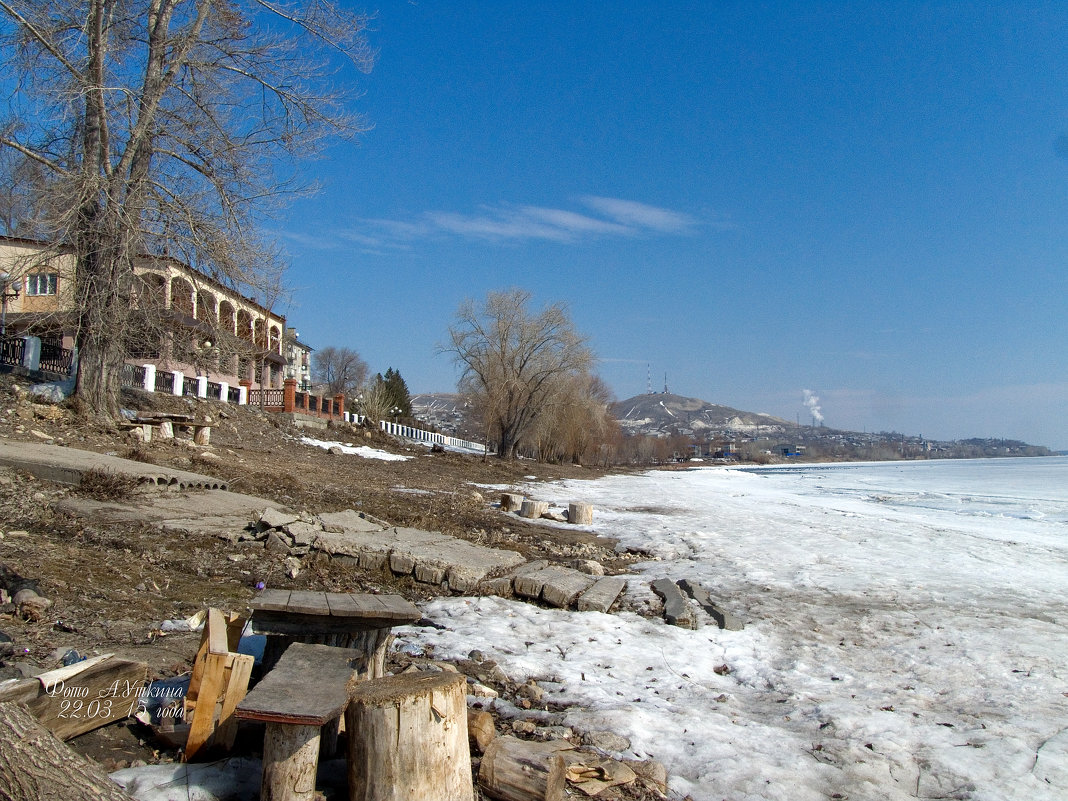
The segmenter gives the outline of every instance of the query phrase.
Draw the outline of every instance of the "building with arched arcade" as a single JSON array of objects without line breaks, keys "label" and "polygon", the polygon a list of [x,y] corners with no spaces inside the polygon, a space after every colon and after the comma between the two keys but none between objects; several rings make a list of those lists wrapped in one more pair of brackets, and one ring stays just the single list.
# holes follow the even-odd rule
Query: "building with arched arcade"
[{"label": "building with arched arcade", "polygon": [[[188,376],[206,376],[213,381],[253,389],[281,389],[288,365],[284,349],[286,318],[172,257],[146,255],[136,259],[130,301],[138,312],[128,330],[123,332],[130,364],[151,365],[161,371],[176,371]],[[44,347],[72,349],[75,341],[75,260],[71,254],[32,240],[0,236],[0,291],[3,301],[0,337],[31,335],[40,338]]]}]

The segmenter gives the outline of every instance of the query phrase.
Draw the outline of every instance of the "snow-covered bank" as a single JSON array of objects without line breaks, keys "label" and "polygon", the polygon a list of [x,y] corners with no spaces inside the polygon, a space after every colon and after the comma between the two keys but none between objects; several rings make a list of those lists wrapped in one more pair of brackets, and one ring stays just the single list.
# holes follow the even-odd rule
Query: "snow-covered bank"
[{"label": "snow-covered bank", "polygon": [[673,777],[672,791],[699,799],[905,799],[909,798],[1060,799],[1068,795],[1068,515],[1068,460],[1037,460],[1053,471],[1030,483],[1025,472],[1008,476],[1010,463],[909,472],[909,466],[874,465],[767,476],[715,468],[539,486],[531,491],[549,501],[584,500],[597,506],[596,530],[654,554],[627,591],[651,596],[646,583],[661,576],[698,578],[749,620],[745,631],[682,630],[634,614],[566,613],[493,598],[439,599],[425,611],[448,631],[408,630],[401,636],[408,648],[432,643],[440,656],[459,657],[478,647],[516,678],[555,679],[559,701],[576,704],[568,719],[582,729],[613,729],[631,738],[633,755],[663,760]]}]

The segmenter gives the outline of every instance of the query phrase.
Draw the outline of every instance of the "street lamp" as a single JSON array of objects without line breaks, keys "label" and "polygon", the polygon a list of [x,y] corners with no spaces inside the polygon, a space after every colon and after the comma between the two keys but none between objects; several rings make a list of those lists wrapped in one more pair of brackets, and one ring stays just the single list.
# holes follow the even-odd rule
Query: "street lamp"
[{"label": "street lamp", "polygon": [[0,311],[0,338],[6,338],[6,316],[8,300],[18,299],[19,295],[19,288],[17,283],[12,282],[10,274],[4,272],[0,274],[0,304],[2,304],[2,311]]}]

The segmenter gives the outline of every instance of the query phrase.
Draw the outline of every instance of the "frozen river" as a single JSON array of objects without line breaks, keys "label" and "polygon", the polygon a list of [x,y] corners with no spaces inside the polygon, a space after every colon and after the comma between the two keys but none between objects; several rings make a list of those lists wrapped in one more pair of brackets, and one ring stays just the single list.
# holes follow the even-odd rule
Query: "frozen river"
[{"label": "frozen river", "polygon": [[593,530],[653,555],[630,580],[629,595],[652,599],[648,581],[661,577],[697,579],[748,621],[743,632],[720,631],[709,621],[693,632],[632,614],[569,613],[496,598],[452,598],[435,601],[426,613],[449,630],[403,630],[400,641],[413,648],[432,643],[440,657],[459,657],[478,647],[514,677],[554,681],[558,700],[574,704],[568,722],[582,729],[611,729],[631,739],[630,756],[657,758],[668,766],[673,795],[707,801],[751,799],[1059,799],[1068,798],[1068,458],[835,465],[748,470],[711,468],[539,485],[529,491],[543,501],[590,501],[597,511]]}]

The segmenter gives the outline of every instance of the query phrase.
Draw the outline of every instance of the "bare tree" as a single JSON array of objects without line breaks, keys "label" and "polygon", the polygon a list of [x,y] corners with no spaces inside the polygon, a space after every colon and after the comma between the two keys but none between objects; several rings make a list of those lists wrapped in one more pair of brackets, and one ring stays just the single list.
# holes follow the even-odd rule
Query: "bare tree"
[{"label": "bare tree", "polygon": [[363,33],[368,19],[320,0],[0,0],[0,62],[16,88],[0,118],[0,145],[45,168],[51,201],[45,230],[49,240],[76,258],[76,342],[81,358],[76,392],[100,417],[113,417],[118,411],[119,378],[134,281],[133,261],[142,253],[171,255],[242,292],[255,294],[263,267],[270,273],[281,261],[256,232],[267,202],[302,189],[287,170],[294,157],[306,155],[327,135],[357,132],[362,123],[346,112],[351,91],[332,87],[331,76],[344,61],[366,71],[372,59]]},{"label": "bare tree", "polygon": [[312,357],[313,381],[318,384],[324,385],[329,396],[340,394],[352,395],[354,391],[363,385],[368,373],[368,366],[354,350],[342,347],[327,346],[315,352]]},{"label": "bare tree", "polygon": [[462,369],[460,390],[472,397],[482,412],[488,428],[487,435],[498,442],[498,455],[503,459],[511,459],[540,416],[549,410],[564,378],[588,371],[593,357],[583,337],[578,334],[562,304],[552,304],[536,314],[529,309],[530,293],[520,289],[489,293],[484,303],[478,306],[470,299],[460,306],[455,323],[450,329],[450,343],[442,349],[452,353]]}]

